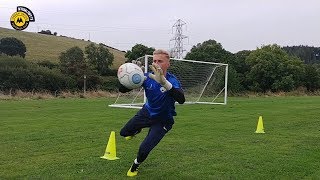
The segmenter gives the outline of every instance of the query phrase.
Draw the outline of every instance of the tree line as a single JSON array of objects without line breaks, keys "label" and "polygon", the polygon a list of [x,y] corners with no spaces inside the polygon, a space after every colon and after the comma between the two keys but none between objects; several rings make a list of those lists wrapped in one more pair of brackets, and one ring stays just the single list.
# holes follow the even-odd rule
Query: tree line
[{"label": "tree line", "polygon": [[87,46],[86,46],[84,51],[80,48],[76,46],[66,50],[60,54],[58,63],[53,63],[48,60],[42,61],[36,63],[25,60],[26,47],[23,42],[13,37],[0,39],[0,91],[22,90],[25,91],[44,91],[57,92],[70,90],[75,91],[82,90],[85,80],[87,89],[115,90],[118,82],[116,76],[117,70],[111,69],[110,67],[114,60],[114,55],[102,44],[97,44],[91,43]]},{"label": "tree line", "polygon": [[[320,89],[320,48],[304,46],[281,47],[275,44],[269,45],[265,45],[252,51],[246,50],[240,51],[234,54],[224,49],[222,45],[214,40],[207,40],[192,47],[190,51],[186,54],[185,59],[207,61],[212,62],[229,64],[228,85],[228,90],[232,93],[241,93],[249,91],[256,92],[275,92],[296,90],[298,88],[304,88],[307,90],[312,92]],[[128,62],[144,55],[145,54],[152,54],[154,49],[140,44],[138,44],[133,47],[131,51],[127,51],[126,56],[128,58]]]},{"label": "tree line", "polygon": [[234,54],[225,50],[222,45],[214,40],[209,40],[192,47],[191,51],[187,53],[185,59],[195,59],[229,64],[228,87],[231,92],[237,93],[246,91],[261,92],[277,92],[284,91],[286,92],[294,90],[298,88],[305,88],[309,91],[315,91],[320,89],[320,61],[316,58],[320,48],[302,46],[298,47],[281,47],[275,44],[270,45],[266,45],[251,51],[240,51]]},{"label": "tree line", "polygon": [[[185,59],[224,63],[229,64],[228,86],[228,90],[233,93],[240,93],[248,91],[259,92],[268,92],[291,91],[301,87],[311,91],[316,91],[320,89],[320,48],[304,46],[281,47],[275,44],[269,45],[265,45],[252,51],[246,50],[240,51],[236,53],[232,53],[224,49],[221,44],[213,40],[208,40],[193,46],[186,55]],[[88,89],[113,91],[117,90],[119,83],[116,76],[117,70],[109,68],[113,62],[114,58],[113,54],[109,52],[104,44],[96,44],[92,43],[85,47],[84,51],[78,47],[73,47],[65,51],[60,54],[58,65],[47,60],[35,63],[29,62],[24,59],[27,50],[23,42],[15,38],[2,38],[0,42],[0,91],[7,91],[13,89],[18,89],[26,91],[61,91],[70,90],[75,91],[82,90],[85,80]],[[125,56],[128,62],[146,54],[151,54],[156,49],[140,44],[136,44],[132,49],[126,52]]]}]

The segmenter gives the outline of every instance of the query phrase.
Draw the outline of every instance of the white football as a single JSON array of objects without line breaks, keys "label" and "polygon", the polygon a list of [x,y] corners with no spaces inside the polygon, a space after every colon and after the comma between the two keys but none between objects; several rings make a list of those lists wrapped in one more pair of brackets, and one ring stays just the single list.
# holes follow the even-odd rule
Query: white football
[{"label": "white football", "polygon": [[141,68],[137,65],[133,63],[124,63],[126,64],[122,64],[118,69],[118,73],[117,74],[119,82],[124,86],[129,89],[134,89],[138,88],[143,84],[144,78],[144,74]]}]

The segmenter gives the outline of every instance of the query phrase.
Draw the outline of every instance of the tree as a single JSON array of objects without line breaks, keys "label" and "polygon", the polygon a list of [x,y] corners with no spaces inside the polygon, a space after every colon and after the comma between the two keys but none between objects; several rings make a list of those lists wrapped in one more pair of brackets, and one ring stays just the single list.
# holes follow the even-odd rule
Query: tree
[{"label": "tree", "polygon": [[277,44],[271,45],[263,46],[252,52],[250,54],[246,59],[246,63],[250,66],[250,71],[246,75],[248,82],[250,90],[261,92],[272,91],[274,92],[279,91],[288,91],[292,90],[297,87],[303,85],[302,80],[304,73],[303,62],[296,57],[290,56],[283,50]]},{"label": "tree", "polygon": [[38,91],[45,90],[53,91],[60,90],[64,90],[74,88],[76,84],[74,80],[69,76],[62,74],[59,70],[55,69],[50,69],[46,67],[42,67],[32,62],[25,60],[21,57],[16,56],[12,57],[4,55],[0,55],[0,89],[3,91],[7,91],[12,89],[15,90],[32,91],[34,90]]},{"label": "tree", "polygon": [[221,44],[214,40],[208,40],[202,43],[199,43],[195,46],[192,47],[191,51],[187,54],[185,58],[188,59],[193,60],[206,61],[218,63],[227,63],[231,66],[229,66],[228,77],[228,88],[230,92],[235,92],[233,93],[239,92],[244,90],[241,84],[241,79],[240,81],[241,76],[236,72],[235,65],[234,61],[235,57],[232,53],[227,51],[223,48]]},{"label": "tree", "polygon": [[88,62],[92,69],[101,75],[105,75],[110,71],[109,66],[111,66],[113,62],[114,58],[114,55],[111,53],[109,51],[103,44],[99,44],[97,47],[94,43],[90,43],[89,45],[85,47],[85,51]]},{"label": "tree", "polygon": [[250,71],[250,68],[248,64],[247,65],[245,59],[248,57],[251,52],[252,51],[244,50],[242,51],[240,51],[235,54],[234,58],[231,62],[232,65],[235,70],[238,77],[239,82],[244,89],[248,89],[248,83],[246,78],[246,74]]},{"label": "tree", "polygon": [[39,32],[37,33],[49,35],[53,35],[51,31],[49,30],[42,30]]},{"label": "tree", "polygon": [[78,77],[82,77],[84,75],[88,68],[86,64],[83,51],[78,47],[76,46],[69,49],[65,52],[62,52],[59,57],[60,63],[60,68],[62,72],[62,73]]},{"label": "tree", "polygon": [[0,39],[0,53],[3,53],[7,55],[12,56],[18,55],[24,58],[25,56],[26,51],[26,47],[24,43],[20,40],[13,37],[6,37],[8,38],[4,38]]},{"label": "tree", "polygon": [[314,65],[305,65],[305,71],[304,84],[308,91],[314,91],[320,88],[320,69],[316,69],[318,68]]},{"label": "tree", "polygon": [[214,40],[208,40],[202,43],[198,43],[197,45],[193,46],[189,53],[188,52],[185,58],[186,59],[199,60],[212,62],[221,63],[228,63],[232,58],[233,54],[225,50],[220,43],[219,43]]},{"label": "tree", "polygon": [[72,76],[74,80],[76,80],[78,88],[81,89],[83,88],[84,79],[84,75],[86,75],[87,89],[97,89],[103,83],[101,77],[99,76],[89,68],[85,59],[83,51],[78,47],[77,46],[67,50],[66,52],[62,52],[59,58],[60,60],[60,68],[63,73]]},{"label": "tree", "polygon": [[154,48],[145,46],[141,44],[136,44],[136,45],[132,47],[131,52],[130,50],[126,52],[125,57],[129,59],[125,62],[132,62],[130,61],[135,60],[145,55],[152,55],[155,50]]},{"label": "tree", "polygon": [[37,62],[38,65],[44,67],[48,67],[46,68],[53,69],[58,68],[59,65],[56,63],[54,63],[48,60],[44,60],[44,61]]},{"label": "tree", "polygon": [[298,57],[306,64],[313,64],[317,63],[320,64],[320,47],[300,46],[302,45],[298,46],[290,46],[292,47],[287,46],[282,48],[283,49],[290,55],[293,55]]}]

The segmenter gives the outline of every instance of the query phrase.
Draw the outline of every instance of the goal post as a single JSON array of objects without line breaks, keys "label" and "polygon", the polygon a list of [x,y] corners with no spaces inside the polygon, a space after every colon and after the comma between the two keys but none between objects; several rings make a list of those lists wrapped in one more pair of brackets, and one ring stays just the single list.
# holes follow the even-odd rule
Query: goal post
[{"label": "goal post", "polygon": [[[185,95],[186,100],[185,104],[214,104],[227,105],[227,94],[228,72],[228,64],[209,62],[205,61],[191,60],[170,58],[170,66],[167,71],[173,74],[177,77],[180,82]],[[127,93],[119,93],[115,102],[109,105],[111,107],[136,108],[141,108],[146,101],[143,87],[138,89],[135,89]],[[152,55],[146,55],[139,58],[135,61],[140,61],[144,68],[145,73],[150,72],[149,65],[153,63]]]}]

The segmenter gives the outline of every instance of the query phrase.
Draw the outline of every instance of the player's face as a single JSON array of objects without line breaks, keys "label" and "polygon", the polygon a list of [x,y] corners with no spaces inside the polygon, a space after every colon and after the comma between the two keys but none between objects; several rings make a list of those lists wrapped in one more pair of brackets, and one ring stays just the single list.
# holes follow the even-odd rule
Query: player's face
[{"label": "player's face", "polygon": [[166,71],[169,67],[170,65],[169,60],[165,54],[155,54],[153,57],[153,63],[155,63],[159,65],[164,72],[166,72]]}]

